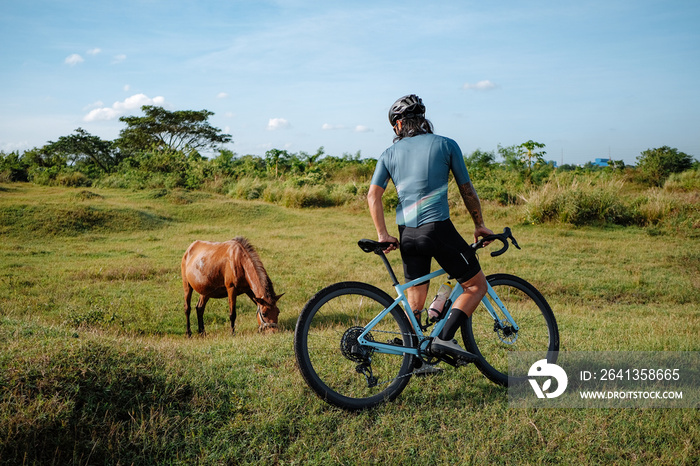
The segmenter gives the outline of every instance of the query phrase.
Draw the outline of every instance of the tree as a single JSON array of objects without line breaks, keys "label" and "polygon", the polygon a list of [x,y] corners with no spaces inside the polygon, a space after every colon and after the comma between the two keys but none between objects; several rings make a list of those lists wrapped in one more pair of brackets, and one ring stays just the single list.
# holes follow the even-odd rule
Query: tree
[{"label": "tree", "polygon": [[471,155],[465,158],[466,165],[470,167],[488,168],[495,163],[495,156],[493,151],[489,152],[486,152],[479,149],[476,149]]},{"label": "tree", "polygon": [[489,152],[485,152],[477,148],[472,154],[465,158],[465,162],[469,170],[470,175],[476,178],[481,178],[495,163],[495,155],[493,151]]},{"label": "tree", "polygon": [[290,154],[286,150],[272,149],[265,152],[265,158],[268,169],[270,172],[274,171],[275,180],[279,178],[279,173],[280,169],[284,170],[289,167],[291,158]]},{"label": "tree", "polygon": [[679,173],[689,169],[693,166],[693,157],[668,146],[663,147],[644,151],[637,158],[637,168],[650,183],[661,186],[672,173]]},{"label": "tree", "polygon": [[545,163],[543,157],[547,153],[544,151],[537,151],[537,149],[545,148],[545,144],[536,142],[532,140],[530,140],[518,146],[521,148],[521,155],[526,163],[527,164],[528,172],[531,171],[533,164],[533,158],[535,163]]},{"label": "tree", "polygon": [[55,154],[63,156],[69,165],[73,165],[79,168],[83,166],[89,171],[96,169],[105,173],[111,172],[118,164],[120,160],[119,155],[114,153],[112,142],[103,140],[96,136],[90,134],[80,127],[75,130],[75,134],[59,137],[58,141],[54,142],[50,141],[43,149],[43,152],[47,154]]},{"label": "tree", "polygon": [[610,159],[608,163],[608,166],[613,170],[624,170],[626,166],[623,160],[614,160]]},{"label": "tree", "polygon": [[504,159],[503,163],[506,169],[515,171],[520,173],[524,169],[524,164],[521,159],[520,150],[520,146],[510,146],[504,147],[499,144],[498,147],[498,152],[500,156]]},{"label": "tree", "polygon": [[28,171],[29,165],[20,155],[19,152],[15,151],[7,154],[3,151],[0,151],[0,181],[29,181]]},{"label": "tree", "polygon": [[145,105],[141,108],[146,116],[121,116],[120,121],[126,123],[128,127],[121,131],[118,143],[121,148],[129,152],[149,150],[153,148],[170,150],[179,152],[183,151],[194,152],[204,149],[210,148],[214,149],[225,143],[231,142],[231,135],[222,133],[220,129],[211,126],[206,120],[215,113],[206,110],[196,111],[187,110],[170,112],[161,107]]}]

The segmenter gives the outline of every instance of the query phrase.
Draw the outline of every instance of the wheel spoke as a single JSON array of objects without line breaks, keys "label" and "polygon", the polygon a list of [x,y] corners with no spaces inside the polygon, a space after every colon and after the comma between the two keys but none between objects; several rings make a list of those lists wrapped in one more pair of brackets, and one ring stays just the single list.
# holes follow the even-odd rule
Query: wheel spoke
[{"label": "wheel spoke", "polygon": [[[346,409],[362,409],[396,397],[405,386],[412,362],[411,355],[395,355],[380,353],[358,344],[357,339],[368,322],[393,302],[383,291],[369,285],[349,282],[334,285],[325,289],[309,301],[300,316],[295,333],[295,352],[302,375],[313,390],[326,401]],[[397,335],[410,335],[410,324],[399,310],[390,313],[365,336],[370,341],[376,336],[378,341],[395,338],[384,334]]]},{"label": "wheel spoke", "polygon": [[511,325],[495,304],[498,315],[496,323],[483,304],[479,306],[463,328],[462,333],[465,343],[473,352],[481,354],[485,361],[476,365],[487,377],[497,383],[504,385],[508,383],[509,370],[512,377],[525,377],[529,368],[528,363],[524,361],[514,364],[516,359],[507,356],[514,352],[532,352],[541,353],[541,357],[546,358],[552,351],[558,351],[559,342],[557,325],[552,312],[545,300],[534,287],[520,278],[509,275],[502,274],[488,277],[490,284],[520,329],[513,334]]}]

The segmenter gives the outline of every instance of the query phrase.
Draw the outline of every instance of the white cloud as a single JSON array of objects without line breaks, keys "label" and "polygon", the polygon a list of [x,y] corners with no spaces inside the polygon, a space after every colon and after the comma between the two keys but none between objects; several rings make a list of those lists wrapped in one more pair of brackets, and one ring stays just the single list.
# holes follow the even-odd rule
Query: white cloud
[{"label": "white cloud", "polygon": [[118,54],[113,57],[112,64],[114,64],[122,62],[125,60],[126,60],[127,56],[124,54]]},{"label": "white cloud", "polygon": [[354,130],[356,132],[363,133],[368,132],[372,132],[374,131],[370,128],[366,126],[362,125],[357,125]]},{"label": "white cloud", "polygon": [[125,84],[123,88],[124,91],[128,92],[130,90],[130,86],[129,84]]},{"label": "white cloud", "polygon": [[345,129],[345,126],[341,125],[334,125],[326,123],[322,125],[322,130],[338,130]]},{"label": "white cloud", "polygon": [[290,124],[286,119],[282,118],[270,118],[267,126],[267,130],[271,131],[289,128]]},{"label": "white cloud", "polygon": [[216,97],[218,98],[216,99],[224,99],[228,97],[229,95],[228,93],[224,92],[219,92]]},{"label": "white cloud", "polygon": [[485,91],[494,89],[497,87],[494,83],[489,80],[483,80],[476,83],[471,84],[466,82],[463,86],[463,89],[468,90],[474,90]]},{"label": "white cloud", "polygon": [[31,147],[27,140],[20,142],[14,142],[0,143],[0,151],[9,152],[17,151]]},{"label": "white cloud", "polygon": [[100,48],[94,48],[89,50],[86,53],[89,55],[96,55],[102,52]]},{"label": "white cloud", "polygon": [[90,104],[84,107],[83,110],[85,111],[97,108],[101,108],[104,107],[104,103],[101,101],[97,101],[95,102]]},{"label": "white cloud", "polygon": [[65,61],[63,62],[69,65],[72,66],[81,63],[85,60],[78,54],[73,54],[66,57]]},{"label": "white cloud", "polygon": [[126,99],[122,102],[116,102],[110,107],[102,107],[91,110],[83,119],[86,122],[117,119],[118,118],[131,110],[139,109],[144,105],[151,105],[162,106],[165,102],[164,97],[160,96],[150,98],[144,94],[136,94]]}]

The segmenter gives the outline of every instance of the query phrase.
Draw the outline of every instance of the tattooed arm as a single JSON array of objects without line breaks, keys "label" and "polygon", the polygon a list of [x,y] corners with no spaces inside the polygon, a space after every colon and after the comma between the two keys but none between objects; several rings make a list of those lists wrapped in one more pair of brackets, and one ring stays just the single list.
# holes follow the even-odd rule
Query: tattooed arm
[{"label": "tattooed arm", "polygon": [[459,185],[459,191],[466,208],[473,220],[475,227],[474,237],[476,242],[480,238],[494,233],[486,227],[483,218],[480,201],[476,192],[471,182]]}]

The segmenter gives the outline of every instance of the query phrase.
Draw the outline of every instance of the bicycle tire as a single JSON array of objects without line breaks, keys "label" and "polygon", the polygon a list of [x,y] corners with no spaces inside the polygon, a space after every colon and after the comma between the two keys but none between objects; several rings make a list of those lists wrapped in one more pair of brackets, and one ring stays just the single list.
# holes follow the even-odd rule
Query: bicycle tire
[{"label": "bicycle tire", "polygon": [[[411,354],[395,355],[374,352],[369,357],[372,376],[379,380],[373,388],[366,375],[358,371],[359,362],[348,357],[347,350],[351,347],[352,333],[362,328],[381,311],[392,304],[393,300],[387,293],[369,284],[358,282],[340,282],[322,289],[306,303],[297,321],[294,338],[294,346],[296,361],[303,378],[316,395],[330,404],[346,410],[358,410],[370,408],[386,401],[394,400],[406,387],[413,369],[414,358]],[[411,326],[402,308],[396,307],[372,330],[370,338],[383,342],[388,338],[391,343],[398,338],[403,346],[409,347],[415,344],[416,338]]]},{"label": "bicycle tire", "polygon": [[522,358],[508,358],[514,352],[528,352],[541,353],[541,358],[555,364],[559,347],[559,336],[557,323],[550,306],[540,292],[532,285],[519,277],[508,274],[494,274],[485,277],[520,328],[516,334],[506,336],[495,329],[495,323],[482,302],[474,313],[462,326],[461,333],[466,346],[471,352],[483,357],[475,365],[488,379],[499,385],[506,386],[525,381],[530,365],[538,359],[531,361]]}]

